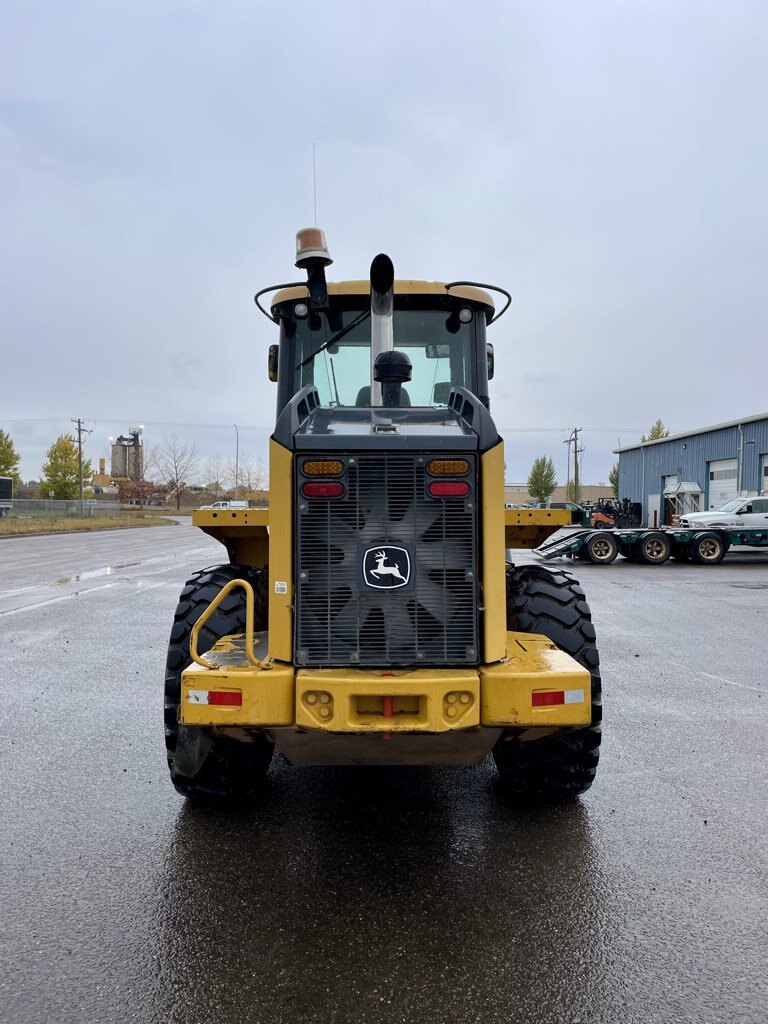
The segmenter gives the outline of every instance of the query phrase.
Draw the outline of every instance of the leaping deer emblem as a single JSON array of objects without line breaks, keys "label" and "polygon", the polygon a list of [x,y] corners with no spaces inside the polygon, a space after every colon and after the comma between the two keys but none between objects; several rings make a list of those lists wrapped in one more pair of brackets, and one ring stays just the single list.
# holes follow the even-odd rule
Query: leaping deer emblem
[{"label": "leaping deer emblem", "polygon": [[406,583],[408,579],[401,574],[399,564],[395,563],[392,565],[386,565],[387,557],[386,553],[380,550],[373,555],[376,560],[376,568],[369,570],[371,575],[378,579],[384,576],[390,575]]}]

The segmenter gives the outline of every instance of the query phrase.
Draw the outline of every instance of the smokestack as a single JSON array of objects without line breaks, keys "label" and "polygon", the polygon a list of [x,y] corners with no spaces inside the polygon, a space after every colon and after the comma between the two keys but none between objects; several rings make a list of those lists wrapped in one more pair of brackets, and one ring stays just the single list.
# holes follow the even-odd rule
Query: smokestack
[{"label": "smokestack", "polygon": [[382,405],[382,384],[376,380],[375,365],[377,357],[384,352],[392,352],[394,347],[393,328],[393,303],[394,267],[391,259],[385,254],[381,253],[376,256],[372,262],[370,270],[371,300],[371,406],[378,407]]}]

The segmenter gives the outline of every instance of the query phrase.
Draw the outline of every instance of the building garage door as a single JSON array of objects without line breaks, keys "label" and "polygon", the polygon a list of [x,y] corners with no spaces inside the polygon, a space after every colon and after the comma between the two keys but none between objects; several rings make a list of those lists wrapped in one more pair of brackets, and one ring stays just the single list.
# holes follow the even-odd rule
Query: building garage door
[{"label": "building garage door", "polygon": [[710,461],[709,468],[708,509],[718,509],[727,502],[738,497],[737,464],[737,459]]}]

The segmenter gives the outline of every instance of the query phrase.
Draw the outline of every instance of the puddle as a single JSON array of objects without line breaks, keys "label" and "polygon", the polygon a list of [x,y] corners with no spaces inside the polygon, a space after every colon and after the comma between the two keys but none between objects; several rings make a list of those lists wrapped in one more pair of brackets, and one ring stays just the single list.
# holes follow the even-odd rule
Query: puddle
[{"label": "puddle", "polygon": [[[57,580],[57,584],[64,585],[75,582],[97,578],[111,575],[116,571],[145,564],[141,561],[134,561],[127,563],[122,563],[93,570],[86,571],[73,575],[61,578]],[[160,559],[149,559],[148,561],[156,561]]]}]

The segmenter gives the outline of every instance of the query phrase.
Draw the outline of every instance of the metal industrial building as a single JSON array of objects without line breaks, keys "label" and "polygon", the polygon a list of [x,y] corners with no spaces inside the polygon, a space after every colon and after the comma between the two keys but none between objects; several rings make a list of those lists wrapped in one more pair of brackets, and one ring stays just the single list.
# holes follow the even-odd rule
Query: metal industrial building
[{"label": "metal industrial building", "polygon": [[672,523],[672,517],[687,512],[716,509],[736,497],[768,493],[768,413],[614,450],[619,457],[619,497],[641,502],[644,512],[644,525],[653,526]]}]

